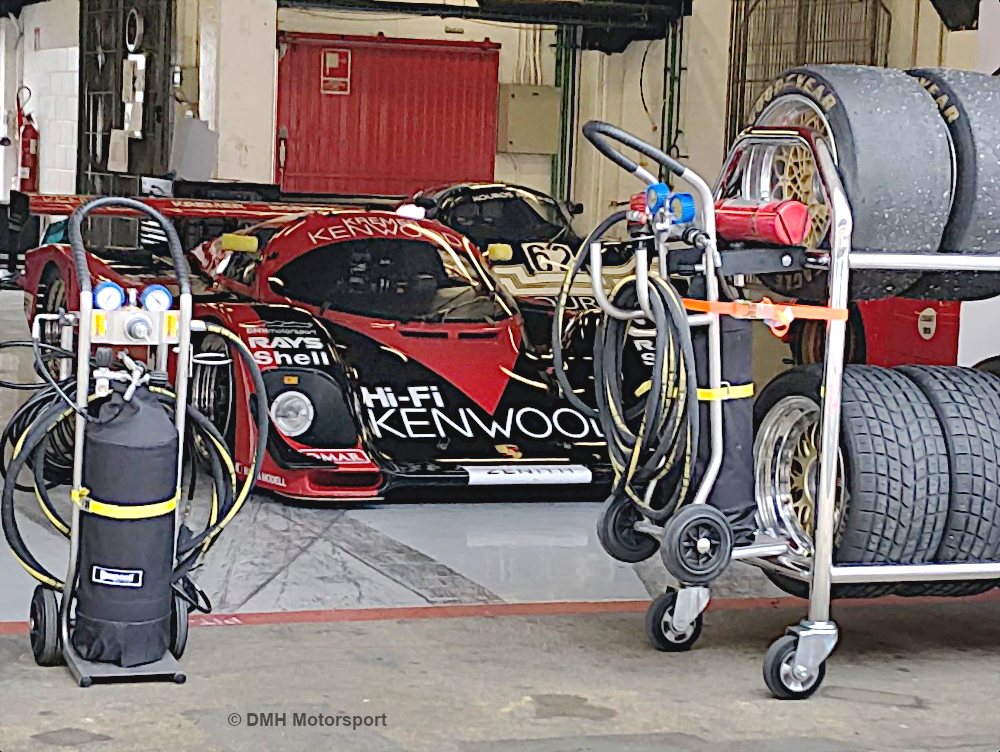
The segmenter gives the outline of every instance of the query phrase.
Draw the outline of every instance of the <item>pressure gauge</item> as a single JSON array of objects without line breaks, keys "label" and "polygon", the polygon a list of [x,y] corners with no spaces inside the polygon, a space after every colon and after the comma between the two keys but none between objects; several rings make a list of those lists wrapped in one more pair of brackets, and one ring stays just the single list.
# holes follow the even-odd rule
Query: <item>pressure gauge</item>
[{"label": "pressure gauge", "polygon": [[100,309],[106,311],[112,311],[121,307],[125,301],[125,293],[121,286],[111,281],[104,281],[97,285],[93,292],[94,304]]},{"label": "pressure gauge", "polygon": [[172,306],[173,302],[173,297],[169,290],[162,285],[155,284],[146,288],[142,293],[140,299],[143,308],[148,311],[153,312],[161,312],[169,310]]}]

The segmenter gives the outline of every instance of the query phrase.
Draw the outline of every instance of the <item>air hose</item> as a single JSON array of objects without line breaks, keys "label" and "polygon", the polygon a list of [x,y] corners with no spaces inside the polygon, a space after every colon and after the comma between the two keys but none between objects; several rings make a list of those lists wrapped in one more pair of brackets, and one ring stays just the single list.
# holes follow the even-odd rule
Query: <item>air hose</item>
[{"label": "air hose", "polygon": [[[626,499],[635,504],[644,516],[658,522],[666,521],[686,499],[699,441],[699,406],[694,352],[688,319],[680,296],[668,280],[652,274],[649,278],[649,308],[654,320],[642,323],[655,329],[654,361],[648,380],[633,397],[644,397],[630,406],[624,388],[623,355],[632,327],[640,325],[640,321],[615,319],[605,312],[599,321],[593,347],[595,406],[581,400],[568,376],[563,349],[566,304],[573,285],[589,258],[590,244],[601,241],[614,227],[628,219],[623,210],[603,220],[585,240],[564,279],[558,299],[552,335],[554,373],[567,400],[579,411],[598,419],[607,443],[615,479],[609,501]],[[634,275],[619,283],[610,296],[612,304],[623,310],[635,310],[638,303]]]},{"label": "air hose", "polygon": [[[7,542],[16,559],[31,576],[47,586],[61,590],[65,584],[41,564],[26,545],[18,527],[15,505],[15,490],[26,490],[33,493],[43,513],[53,527],[65,536],[69,535],[69,526],[56,509],[49,495],[51,489],[66,482],[65,471],[71,464],[74,429],[75,410],[65,399],[75,400],[75,378],[58,383],[35,385],[39,391],[14,414],[0,438],[2,448],[12,445],[10,460],[0,467],[5,481],[0,499],[0,519]],[[268,418],[266,410],[254,410],[257,438],[254,456],[242,484],[238,484],[238,473],[231,453],[217,427],[193,406],[188,405],[186,427],[191,439],[198,438],[205,451],[205,459],[211,478],[211,508],[205,528],[196,533],[183,524],[178,535],[172,581],[180,584],[203,557],[222,531],[237,515],[249,497],[266,451]],[[256,395],[266,395],[263,379],[250,350],[235,334],[217,324],[194,322],[196,326],[226,339],[244,361]],[[176,396],[163,377],[152,379],[148,389],[168,409],[174,409]],[[54,357],[74,357],[71,353],[43,344],[40,349]],[[18,485],[18,478],[25,469],[31,470],[32,484],[27,486]],[[30,342],[0,343],[0,348],[7,346],[31,346]],[[47,356],[35,363],[37,368],[47,368]],[[60,463],[53,473],[50,465],[53,457]],[[189,462],[200,461],[195,453],[189,453]],[[101,399],[92,394],[89,399],[92,405]]]}]

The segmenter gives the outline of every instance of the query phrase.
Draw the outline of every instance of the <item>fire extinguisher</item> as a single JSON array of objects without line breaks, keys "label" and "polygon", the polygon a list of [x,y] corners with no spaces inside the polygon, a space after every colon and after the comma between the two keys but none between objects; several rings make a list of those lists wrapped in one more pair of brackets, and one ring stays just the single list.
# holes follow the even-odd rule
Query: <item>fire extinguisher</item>
[{"label": "fire extinguisher", "polygon": [[[17,104],[17,116],[20,146],[19,175],[19,190],[26,193],[37,193],[39,186],[39,143],[40,133],[32,115],[24,113],[24,107],[31,98],[31,90],[23,86],[18,93]],[[28,94],[22,99],[24,93]]]}]

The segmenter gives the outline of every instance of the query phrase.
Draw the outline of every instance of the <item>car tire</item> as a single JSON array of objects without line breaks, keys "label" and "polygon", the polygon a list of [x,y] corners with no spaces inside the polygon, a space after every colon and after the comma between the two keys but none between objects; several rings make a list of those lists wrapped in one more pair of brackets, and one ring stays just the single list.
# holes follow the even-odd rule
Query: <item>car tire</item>
[{"label": "car tire", "polygon": [[[940,562],[996,561],[1000,555],[1000,428],[995,426],[996,416],[1000,415],[1000,378],[973,369],[950,367],[907,367],[899,370],[913,381],[930,402],[942,426],[949,457],[950,475],[950,500],[944,535],[934,560]],[[992,581],[913,583],[901,590],[906,595],[967,595],[991,589],[996,583]]]},{"label": "car tire", "polygon": [[[853,211],[853,249],[877,252],[887,250],[938,251],[952,204],[952,156],[948,132],[934,105],[918,82],[902,71],[851,65],[816,65],[792,68],[766,89],[753,109],[755,124],[811,127],[822,132],[835,149],[839,173]],[[810,200],[819,191],[817,179],[799,177],[812,172],[788,168],[777,156],[751,180],[762,193],[764,181],[770,181],[770,199],[799,199],[808,204],[817,229],[809,244],[818,247],[826,242],[828,217],[822,197]],[[896,272],[860,272],[852,275],[850,294],[853,299],[873,299],[902,294],[921,278],[920,272],[900,271]],[[762,275],[762,282],[779,294],[815,302],[828,300],[826,272],[809,270],[794,272]],[[907,138],[901,138],[900,118],[905,116]],[[794,152],[786,147],[785,157]]]},{"label": "car tire", "polygon": [[[908,378],[892,370],[866,366],[850,366],[845,369],[841,421],[841,450],[846,507],[842,509],[836,532],[834,561],[845,564],[924,563],[932,560],[943,538],[949,501],[948,459],[943,430],[929,402]],[[778,498],[783,492],[781,484],[760,469],[769,467],[768,452],[772,451],[764,439],[789,398],[806,398],[818,407],[822,376],[820,366],[797,368],[778,376],[762,391],[755,405],[757,480],[757,498]],[[833,591],[834,597],[872,597],[893,592],[893,584],[838,585]],[[805,594],[805,584],[779,575],[770,577],[778,586],[794,595]]]},{"label": "car tire", "polygon": [[[956,174],[953,206],[942,239],[941,252],[953,253],[1000,252],[1000,225],[996,219],[1000,214],[1000,78],[971,71],[920,68],[908,71],[930,94],[950,134],[955,156]],[[907,297],[947,300],[978,300],[1000,295],[1000,274],[979,272],[936,272],[927,274],[906,293]]]}]

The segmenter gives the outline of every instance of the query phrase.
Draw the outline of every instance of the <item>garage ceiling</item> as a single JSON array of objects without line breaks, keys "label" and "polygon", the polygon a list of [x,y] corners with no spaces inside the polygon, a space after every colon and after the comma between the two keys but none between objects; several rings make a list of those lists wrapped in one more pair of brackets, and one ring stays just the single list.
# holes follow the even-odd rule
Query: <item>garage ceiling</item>
[{"label": "garage ceiling", "polygon": [[278,0],[279,7],[377,12],[514,23],[578,26],[583,28],[582,48],[620,53],[630,41],[665,38],[667,26],[675,22],[682,16],[691,14],[692,0],[659,0],[655,3],[643,0],[479,0],[478,5],[452,5],[428,2],[409,2],[405,0]]}]

